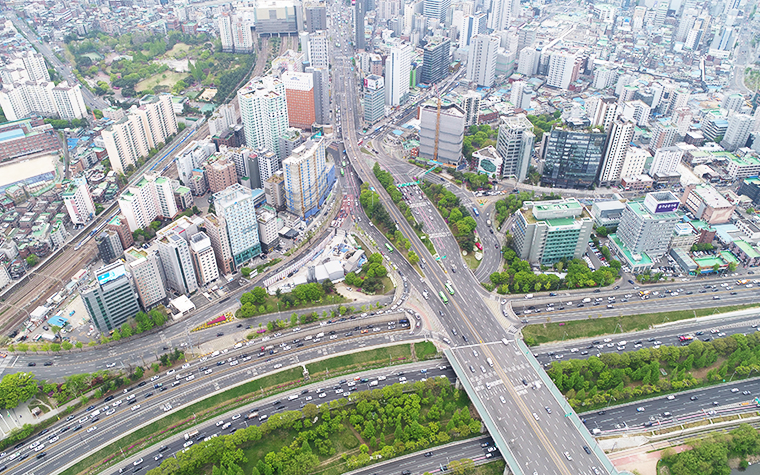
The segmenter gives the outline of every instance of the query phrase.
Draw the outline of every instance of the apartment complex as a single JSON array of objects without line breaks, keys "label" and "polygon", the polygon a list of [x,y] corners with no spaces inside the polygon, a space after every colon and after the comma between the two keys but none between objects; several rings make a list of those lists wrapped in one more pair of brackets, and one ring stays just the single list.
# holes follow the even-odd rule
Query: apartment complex
[{"label": "apartment complex", "polygon": [[84,224],[90,221],[95,215],[95,206],[88,186],[85,177],[79,176],[70,181],[61,196],[65,204],[72,223],[76,225]]},{"label": "apartment complex", "polygon": [[128,187],[126,191],[119,197],[118,201],[121,212],[129,226],[130,232],[147,227],[152,221],[158,217],[170,219],[175,217],[178,213],[171,182],[168,178],[156,174],[146,173],[138,183]]},{"label": "apartment complex", "polygon": [[239,184],[235,184],[220,192],[213,194],[216,214],[226,226],[226,233],[229,244],[229,249],[235,268],[262,253],[258,232],[258,224],[255,211],[255,198],[262,191],[248,189]]},{"label": "apartment complex", "polygon": [[3,88],[0,92],[0,104],[7,119],[13,121],[22,119],[34,114],[50,117],[58,117],[65,120],[80,119],[87,115],[86,109],[79,84],[71,87],[64,81],[57,86],[50,82],[43,82],[27,81],[16,83],[4,83]]},{"label": "apartment complex", "polygon": [[159,257],[155,251],[148,251],[138,248],[132,247],[124,251],[124,255],[126,259],[126,265],[131,275],[136,288],[141,305],[146,311],[165,299],[167,295],[164,283],[163,268]]},{"label": "apartment complex", "polygon": [[167,286],[180,294],[190,294],[198,290],[198,283],[188,242],[191,236],[197,233],[197,228],[192,222],[188,225],[187,221],[178,220],[157,232],[155,242],[164,272]]},{"label": "apartment complex", "polygon": [[279,79],[271,76],[254,78],[238,90],[238,95],[247,146],[254,148],[265,148],[274,152],[282,159],[280,144],[280,138],[288,127],[289,121],[284,83]]},{"label": "apartment complex", "polygon": [[209,236],[202,232],[190,236],[190,247],[192,260],[199,285],[206,285],[212,282],[218,278],[219,274],[214,251]]},{"label": "apartment complex", "polygon": [[298,216],[308,218],[319,210],[331,187],[334,177],[330,178],[325,158],[325,145],[322,137],[314,137],[293,151],[290,157],[283,161],[284,187],[286,202],[286,210]]}]

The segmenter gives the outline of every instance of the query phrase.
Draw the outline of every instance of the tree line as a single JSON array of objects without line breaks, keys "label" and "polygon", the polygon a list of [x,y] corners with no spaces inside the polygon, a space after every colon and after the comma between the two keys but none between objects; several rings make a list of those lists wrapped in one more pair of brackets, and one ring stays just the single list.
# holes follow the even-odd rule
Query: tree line
[{"label": "tree line", "polygon": [[422,190],[436,207],[448,225],[460,248],[468,252],[472,252],[475,244],[474,234],[477,224],[467,208],[461,204],[460,199],[453,193],[441,185],[423,183],[421,186]]},{"label": "tree line", "polygon": [[372,253],[368,258],[367,262],[362,266],[361,271],[357,274],[354,272],[349,272],[345,277],[345,283],[348,285],[361,288],[368,293],[374,293],[383,288],[382,278],[387,275],[387,270],[382,262],[383,258],[381,254],[377,253]]}]

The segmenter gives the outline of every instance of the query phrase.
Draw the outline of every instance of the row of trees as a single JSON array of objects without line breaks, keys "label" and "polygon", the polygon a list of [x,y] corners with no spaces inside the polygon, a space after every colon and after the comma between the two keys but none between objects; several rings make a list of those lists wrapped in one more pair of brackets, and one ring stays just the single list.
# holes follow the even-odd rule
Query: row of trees
[{"label": "row of trees", "polygon": [[[708,342],[695,340],[687,346],[662,346],[658,348],[642,348],[635,352],[617,353],[604,353],[599,357],[593,356],[585,360],[572,360],[553,363],[548,373],[556,385],[576,410],[606,404],[613,398],[619,401],[636,397],[655,394],[665,391],[681,390],[702,384],[721,381],[728,377],[746,377],[756,371],[760,371],[760,337],[755,333],[748,335],[738,334]],[[691,371],[708,368],[704,377],[695,377]]]},{"label": "row of trees", "polygon": [[744,471],[748,466],[747,456],[760,454],[760,435],[757,430],[747,424],[743,424],[726,434],[714,433],[707,437],[690,441],[691,450],[687,450],[676,454],[671,448],[663,453],[662,463],[667,466],[672,475],[691,475],[699,473],[705,475],[728,475],[732,472],[728,462],[730,457],[736,457],[740,458],[739,468]]},{"label": "row of trees", "polygon": [[[447,378],[437,378],[405,387],[398,384],[375,390],[353,393],[350,402],[344,398],[320,405],[308,404],[300,411],[292,411],[272,415],[262,426],[253,426],[195,445],[188,451],[167,459],[158,467],[147,473],[151,475],[173,474],[180,475],[197,473],[203,467],[213,463],[212,473],[225,474],[239,474],[241,464],[253,466],[252,475],[304,475],[316,472],[319,465],[336,454],[338,439],[343,450],[359,449],[355,455],[342,454],[342,460],[348,470],[368,465],[376,454],[386,459],[450,441],[454,437],[465,437],[480,430],[480,422],[472,417],[467,407],[457,408],[466,404],[466,395],[451,387]],[[253,463],[246,454],[257,453],[262,446],[275,447]]]},{"label": "row of trees", "polygon": [[472,253],[475,244],[474,231],[477,225],[474,219],[470,216],[470,212],[465,206],[461,205],[460,199],[453,193],[440,184],[423,184],[421,187],[432,203],[434,203],[442,216],[447,222],[451,230],[461,249]]},{"label": "row of trees", "polygon": [[[409,224],[418,232],[422,232],[422,225],[414,217],[411,209],[404,200],[403,195],[396,185],[395,181],[390,173],[382,169],[377,162],[373,167],[373,173],[389,195],[391,199],[401,212]],[[410,249],[411,243],[403,235],[399,230],[393,231],[397,227],[394,223],[388,225],[384,232],[389,240],[398,246],[402,247],[406,250]],[[374,201],[374,195],[370,201]],[[375,193],[378,199],[380,196]]]},{"label": "row of trees", "polygon": [[290,293],[283,293],[278,289],[275,295],[276,300],[270,299],[265,289],[261,287],[254,287],[252,290],[241,295],[241,308],[237,311],[237,315],[243,318],[247,318],[262,314],[273,313],[278,302],[277,308],[284,310],[304,304],[312,304],[322,302],[325,296],[334,292],[334,285],[328,280],[322,283],[312,283],[297,285]]}]

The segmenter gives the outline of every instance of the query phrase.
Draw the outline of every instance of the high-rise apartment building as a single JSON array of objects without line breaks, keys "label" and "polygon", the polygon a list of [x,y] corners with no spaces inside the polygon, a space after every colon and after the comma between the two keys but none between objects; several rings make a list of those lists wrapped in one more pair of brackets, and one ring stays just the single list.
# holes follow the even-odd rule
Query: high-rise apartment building
[{"label": "high-rise apartment building", "polygon": [[541,53],[532,47],[525,47],[520,51],[518,63],[517,72],[526,76],[532,76],[537,73],[540,62]]},{"label": "high-rise apartment building", "polygon": [[210,193],[216,193],[221,191],[238,182],[238,176],[236,170],[236,166],[234,162],[228,159],[221,152],[211,156],[203,166],[205,173],[208,186]]},{"label": "high-rise apartment building", "polygon": [[168,178],[151,173],[146,173],[140,181],[134,185],[128,187],[126,191],[119,197],[118,201],[121,212],[128,224],[130,231],[145,228],[157,217],[168,219],[174,218],[179,212],[174,197],[171,182]]},{"label": "high-rise apartment building", "polygon": [[121,258],[124,250],[121,245],[118,234],[112,230],[106,229],[99,233],[95,238],[98,249],[99,256],[104,263],[109,264],[115,260]]},{"label": "high-rise apartment building", "polygon": [[421,82],[425,84],[433,84],[443,79],[448,76],[449,65],[450,39],[440,36],[428,37],[427,43],[423,49],[423,60]]},{"label": "high-rise apartment building", "polygon": [[[235,268],[255,257],[261,253],[261,246],[258,234],[258,225],[255,210],[255,199],[254,191],[236,184],[220,192],[213,195],[216,214],[226,225],[226,232],[229,245],[229,249]],[[262,193],[258,189],[256,193]]]},{"label": "high-rise apartment building", "polygon": [[496,148],[503,160],[502,169],[502,177],[515,177],[519,183],[526,179],[535,139],[533,132],[533,125],[524,114],[510,117],[502,117],[499,129]]},{"label": "high-rise apartment building", "polygon": [[223,12],[217,20],[217,26],[219,30],[219,37],[223,52],[234,52],[234,47],[232,29],[233,15],[229,12]]},{"label": "high-rise apartment building", "polygon": [[[425,103],[420,108],[420,142],[419,155],[428,160],[432,159],[448,165],[458,165],[461,161],[465,122],[465,113],[458,105],[449,103],[441,106],[439,115],[437,105],[432,103]],[[436,154],[436,142],[437,144],[437,157]]]},{"label": "high-rise apartment building", "polygon": [[205,286],[214,281],[219,277],[218,269],[215,258],[215,254],[209,236],[202,232],[190,236],[190,250],[195,272],[198,280],[199,285]]},{"label": "high-rise apartment building", "polygon": [[278,246],[279,242],[279,236],[277,224],[277,217],[274,209],[267,206],[262,206],[257,213],[258,229],[263,252],[269,252]]},{"label": "high-rise apartment building", "polygon": [[322,137],[311,139],[294,150],[290,157],[283,161],[284,185],[287,211],[302,217],[307,218],[318,212],[332,185],[325,160],[325,146]]},{"label": "high-rise apartment building", "polygon": [[106,333],[118,328],[136,315],[140,310],[137,295],[131,277],[127,272],[123,263],[117,262],[100,268],[96,273],[95,282],[80,292],[85,308],[91,320],[100,332]]},{"label": "high-rise apartment building", "polygon": [[479,13],[481,12],[470,15],[465,15],[463,18],[460,30],[460,46],[469,46],[473,37],[479,34],[483,34],[487,33],[487,18],[485,13]]},{"label": "high-rise apartment building", "polygon": [[533,95],[533,89],[526,81],[515,81],[512,85],[512,89],[510,95],[510,102],[514,105],[515,109],[519,109],[526,110],[530,109],[530,105]]},{"label": "high-rise apartment building", "polygon": [[670,146],[672,147],[661,148],[656,151],[649,169],[649,175],[654,178],[658,175],[667,175],[675,172],[685,152],[680,148],[676,146]]},{"label": "high-rise apartment building", "polygon": [[589,188],[594,185],[603,159],[606,141],[606,133],[592,132],[568,127],[555,127],[551,132],[544,150],[544,167],[541,182],[545,185],[563,188]]},{"label": "high-rise apartment building", "polygon": [[315,122],[315,99],[313,79],[313,74],[296,72],[286,72],[281,77],[285,90],[289,123],[290,126],[304,129],[311,129]]},{"label": "high-rise apartment building", "polygon": [[404,103],[409,92],[412,51],[412,47],[407,44],[397,43],[390,47],[386,63],[385,79],[386,105],[393,107],[400,105]]},{"label": "high-rise apartment building", "polygon": [[229,238],[227,232],[227,228],[226,221],[222,218],[220,218],[214,214],[206,214],[204,217],[204,226],[214,252],[217,264],[217,268],[224,274],[231,274],[236,269],[232,253]]},{"label": "high-rise apartment building", "polygon": [[329,38],[325,29],[314,33],[309,33],[306,54],[306,59],[309,63],[309,65],[315,68],[329,68]]},{"label": "high-rise apartment building", "polygon": [[162,265],[159,257],[154,249],[148,251],[138,248],[132,247],[124,251],[124,255],[126,259],[126,266],[132,276],[134,284],[136,288],[140,303],[146,311],[166,298],[167,294],[165,285]]},{"label": "high-rise apartment building", "polygon": [[106,225],[106,229],[112,230],[118,234],[123,249],[127,249],[134,244],[134,239],[124,216],[120,214],[116,214]]},{"label": "high-rise apartment building", "polygon": [[469,90],[462,95],[462,108],[465,113],[465,126],[468,127],[472,125],[477,125],[480,111],[481,94],[476,91]]},{"label": "high-rise apartment building", "polygon": [[64,120],[83,119],[87,114],[87,109],[82,96],[80,85],[69,86],[64,82],[53,88],[52,91],[53,101],[55,105],[55,109],[59,117]]},{"label": "high-rise apartment building", "polygon": [[720,143],[722,147],[729,151],[733,151],[745,146],[753,128],[754,120],[752,116],[745,114],[733,114],[728,119],[728,123],[724,138]]},{"label": "high-rise apartment building", "polygon": [[223,52],[249,53],[253,51],[253,44],[252,25],[246,18],[227,12],[223,12],[217,21],[222,48]]},{"label": "high-rise apartment building", "polygon": [[90,221],[95,215],[95,206],[85,176],[75,177],[70,183],[69,182],[61,196],[65,204],[72,223],[76,225],[84,224]]},{"label": "high-rise apartment building", "polygon": [[178,155],[175,163],[177,168],[179,180],[186,186],[190,183],[192,176],[192,170],[200,167],[203,162],[216,151],[216,146],[210,138],[200,140],[196,140],[189,143]]},{"label": "high-rise apartment building", "polygon": [[129,165],[136,166],[138,159],[148,156],[151,149],[156,148],[165,143],[168,137],[177,133],[178,129],[170,94],[161,94],[154,96],[145,96],[140,101],[140,105],[131,107],[128,114],[103,130],[101,133],[111,165],[116,172],[124,174]]},{"label": "high-rise apartment building", "polygon": [[385,95],[384,78],[376,75],[368,75],[364,80],[364,96],[363,101],[364,115],[364,119],[367,124],[373,124],[384,117],[385,103]]},{"label": "high-rise apartment building", "polygon": [[4,83],[0,92],[0,105],[6,118],[11,121],[23,119],[33,114],[37,114],[47,117],[58,117],[65,120],[80,119],[87,115],[86,107],[83,100],[80,85],[69,86],[65,81],[56,86],[51,82],[39,81],[26,81],[28,82]]},{"label": "high-rise apartment building", "polygon": [[668,191],[648,193],[643,200],[631,200],[627,202],[617,229],[617,236],[624,246],[623,248],[613,241],[613,245],[621,248],[619,254],[624,254],[626,250],[629,254],[638,255],[645,253],[651,258],[657,259],[667,252],[676,223],[680,222],[680,217],[676,212],[680,203],[677,197]]},{"label": "high-rise apartment building", "polygon": [[581,58],[575,53],[567,51],[555,51],[550,54],[549,59],[547,78],[547,85],[562,89],[568,89],[569,85],[577,79],[580,71]]},{"label": "high-rise apartment building", "polygon": [[156,245],[165,275],[167,287],[172,289],[181,294],[190,294],[198,290],[198,283],[188,242],[191,236],[197,232],[197,227],[187,229],[180,223],[175,222],[158,231],[156,235]]},{"label": "high-rise apartment building", "polygon": [[275,152],[282,160],[279,139],[288,126],[288,114],[284,83],[278,78],[269,76],[261,78],[254,78],[238,91],[238,96],[247,145],[253,148],[265,148]]},{"label": "high-rise apartment building", "polygon": [[524,202],[522,209],[515,211],[515,219],[511,230],[514,240],[514,247],[518,257],[529,262],[544,265],[551,265],[563,259],[580,259],[585,252],[593,227],[593,221],[588,213],[575,198],[554,201]]},{"label": "high-rise apartment building", "polygon": [[511,21],[519,16],[520,4],[520,0],[494,0],[491,5],[488,21],[488,27],[494,31],[507,30]]},{"label": "high-rise apartment building", "polygon": [[478,34],[472,38],[472,41],[469,47],[468,61],[466,75],[468,80],[482,87],[491,87],[494,83],[496,72],[496,57],[500,42],[499,37],[492,35]]},{"label": "high-rise apartment building", "polygon": [[602,186],[611,186],[619,183],[624,162],[634,134],[635,124],[622,118],[618,118],[613,122],[607,138],[603,162],[601,168],[598,182]]}]

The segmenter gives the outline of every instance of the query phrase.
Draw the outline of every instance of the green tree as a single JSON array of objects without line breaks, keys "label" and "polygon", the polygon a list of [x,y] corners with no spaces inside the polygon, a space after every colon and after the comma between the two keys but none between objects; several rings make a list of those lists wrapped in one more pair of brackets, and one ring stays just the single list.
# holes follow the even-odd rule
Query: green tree
[{"label": "green tree", "polygon": [[11,409],[16,407],[21,403],[28,400],[36,394],[38,390],[38,384],[32,373],[24,372],[6,374],[0,381],[0,408],[7,409]]},{"label": "green tree", "polygon": [[25,259],[26,261],[27,266],[32,267],[36,266],[39,262],[39,257],[35,254],[31,254]]}]

